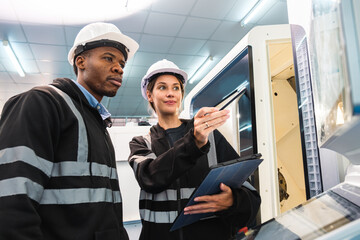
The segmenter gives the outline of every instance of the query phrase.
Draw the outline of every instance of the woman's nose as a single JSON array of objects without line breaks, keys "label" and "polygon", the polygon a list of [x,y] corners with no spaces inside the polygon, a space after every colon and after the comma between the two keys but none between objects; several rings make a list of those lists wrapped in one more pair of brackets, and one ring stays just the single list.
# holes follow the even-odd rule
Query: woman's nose
[{"label": "woman's nose", "polygon": [[167,91],[167,96],[169,97],[173,97],[174,95],[173,89],[172,91],[171,89]]}]

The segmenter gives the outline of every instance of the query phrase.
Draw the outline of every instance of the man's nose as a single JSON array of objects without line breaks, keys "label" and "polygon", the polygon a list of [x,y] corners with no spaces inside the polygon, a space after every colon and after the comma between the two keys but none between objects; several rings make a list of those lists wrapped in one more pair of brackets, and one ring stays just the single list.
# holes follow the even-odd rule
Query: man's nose
[{"label": "man's nose", "polygon": [[123,69],[121,65],[122,64],[115,64],[112,69],[115,73],[118,73],[123,74]]}]

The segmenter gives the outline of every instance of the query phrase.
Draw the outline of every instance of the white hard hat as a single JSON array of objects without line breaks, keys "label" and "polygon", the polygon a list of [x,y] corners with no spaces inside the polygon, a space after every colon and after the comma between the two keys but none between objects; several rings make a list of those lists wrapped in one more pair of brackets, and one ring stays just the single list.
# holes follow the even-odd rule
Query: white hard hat
[{"label": "white hard hat", "polygon": [[131,38],[121,33],[121,32],[115,25],[110,23],[97,22],[86,25],[84,28],[82,28],[76,37],[73,45],[68,54],[68,60],[71,65],[75,64],[74,63],[74,58],[79,54],[87,50],[98,47],[105,46],[109,46],[114,47],[118,49],[124,54],[125,60],[130,59],[135,53],[139,47],[138,43]]},{"label": "white hard hat", "polygon": [[186,72],[180,69],[177,65],[170,61],[166,59],[163,59],[151,65],[146,74],[142,79],[141,84],[141,92],[143,97],[147,100],[148,100],[146,93],[148,83],[155,74],[162,73],[173,73],[178,74],[182,77],[182,81],[184,85],[185,86],[188,77]]}]

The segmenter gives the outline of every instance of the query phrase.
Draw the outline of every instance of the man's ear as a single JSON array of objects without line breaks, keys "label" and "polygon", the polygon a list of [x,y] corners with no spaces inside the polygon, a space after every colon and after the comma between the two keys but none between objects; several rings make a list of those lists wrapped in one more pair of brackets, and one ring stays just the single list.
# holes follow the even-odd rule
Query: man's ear
[{"label": "man's ear", "polygon": [[76,57],[75,61],[76,67],[77,65],[78,70],[84,70],[85,68],[85,57],[82,55],[80,55]]}]

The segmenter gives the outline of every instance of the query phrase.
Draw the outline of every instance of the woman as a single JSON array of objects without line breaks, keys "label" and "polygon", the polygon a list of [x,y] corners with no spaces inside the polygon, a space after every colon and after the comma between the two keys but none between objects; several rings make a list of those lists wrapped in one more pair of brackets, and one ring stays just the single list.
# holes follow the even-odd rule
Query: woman
[{"label": "woman", "polygon": [[[212,239],[216,240],[229,239],[240,228],[245,226],[254,220],[260,204],[260,198],[255,189],[249,189],[243,186],[239,189],[233,189],[223,184],[220,185],[221,193],[210,196],[202,196],[195,199],[198,204],[184,208],[194,190],[202,181],[208,172],[212,159],[222,162],[240,157],[217,129],[229,118],[229,110],[220,111],[216,108],[206,107],[200,109],[192,120],[179,120],[179,111],[184,94],[184,86],[187,80],[187,74],[170,61],[164,59],[151,66],[142,80],[141,85],[142,94],[156,113],[158,117],[158,124],[150,128],[150,134],[143,136],[134,137],[130,143],[130,151],[129,162],[134,171],[137,180],[141,188],[140,201],[140,213],[143,225],[140,239],[158,240],[167,239]],[[185,214],[192,214],[214,212],[217,217],[199,221],[172,232],[169,231],[176,217],[183,209]],[[214,156],[208,152],[216,152],[216,156]]]}]

